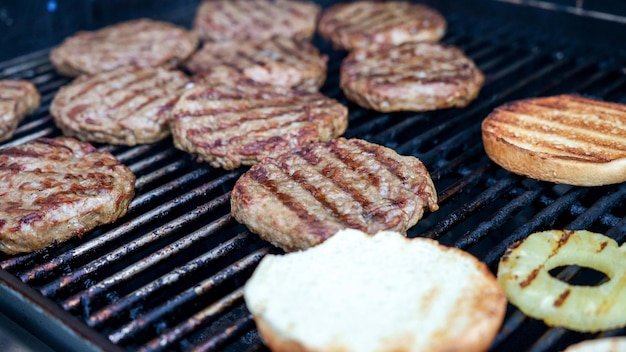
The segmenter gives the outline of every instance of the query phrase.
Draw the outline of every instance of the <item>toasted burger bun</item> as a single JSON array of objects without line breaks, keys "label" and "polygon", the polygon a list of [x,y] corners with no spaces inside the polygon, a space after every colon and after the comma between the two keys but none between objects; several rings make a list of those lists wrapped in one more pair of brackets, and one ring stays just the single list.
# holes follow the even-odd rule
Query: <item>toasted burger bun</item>
[{"label": "toasted burger bun", "polygon": [[626,182],[626,105],[600,101],[573,95],[560,95],[556,96],[515,101],[496,108],[482,123],[482,136],[486,153],[495,162],[509,171],[540,180],[580,186],[596,186]]},{"label": "toasted burger bun", "polygon": [[351,229],[341,231],[320,245],[306,250],[281,256],[269,255],[263,259],[244,289],[244,298],[264,341],[274,351],[482,351],[487,349],[498,331],[505,313],[506,301],[503,291],[487,267],[470,254],[460,250],[443,246],[433,240],[421,238],[409,239],[396,232],[380,232],[373,236]]}]

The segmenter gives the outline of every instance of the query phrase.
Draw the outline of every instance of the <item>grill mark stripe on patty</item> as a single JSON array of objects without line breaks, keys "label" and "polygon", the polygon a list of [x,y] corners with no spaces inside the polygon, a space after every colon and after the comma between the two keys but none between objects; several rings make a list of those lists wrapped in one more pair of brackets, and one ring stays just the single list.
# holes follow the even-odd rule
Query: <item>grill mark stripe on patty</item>
[{"label": "grill mark stripe on patty", "polygon": [[255,2],[251,4],[255,9],[250,10],[241,6],[237,11],[250,11],[250,16],[254,24],[263,29],[267,29],[271,28],[272,22],[274,18],[275,13],[273,13],[269,7]]},{"label": "grill mark stripe on patty", "polygon": [[75,89],[79,91],[74,93],[67,101],[72,101],[77,99],[81,97],[90,92],[93,88],[102,84],[106,82],[118,80],[121,77],[129,78],[127,74],[124,70],[124,72],[115,73],[115,72],[104,75],[97,77],[84,77],[86,79],[80,78],[76,81],[81,83],[76,86],[71,87],[71,89]]},{"label": "grill mark stripe on patty", "polygon": [[[394,227],[401,223],[406,221],[409,217],[405,209],[413,195],[411,192],[407,191],[404,177],[400,177],[398,162],[392,158],[380,158],[380,154],[384,152],[383,150],[372,148],[367,152],[366,145],[362,144],[357,140],[353,145],[334,143],[329,144],[330,151],[344,163],[358,174],[367,178],[369,184],[374,186],[378,191],[376,192],[363,192],[374,197],[370,199],[373,208],[367,207],[367,210],[374,213],[375,217],[379,219],[381,223],[385,223]],[[396,190],[398,194],[384,194],[382,187],[383,185],[389,190]],[[371,160],[370,155],[374,155],[375,165],[367,165]],[[396,228],[397,230],[402,231],[407,229]],[[383,170],[390,171],[386,175]],[[390,214],[394,220],[389,219]],[[355,150],[351,149],[356,146]]]},{"label": "grill mark stripe on patty", "polygon": [[82,74],[95,74],[130,65],[140,67],[173,66],[177,61],[184,60],[194,52],[198,40],[196,35],[172,24],[144,19],[139,19],[120,23],[91,32],[79,32],[68,38],[58,47],[51,52],[51,61],[60,73],[71,76],[78,76]]},{"label": "grill mark stripe on patty", "polygon": [[314,32],[316,19],[320,9],[319,5],[303,1],[268,1],[258,0],[252,1],[230,0],[218,0],[216,1],[206,1],[201,4],[194,20],[194,28],[199,32],[203,39],[210,41],[220,41],[238,39],[258,38],[267,39],[273,37],[289,37],[305,39],[309,39]]},{"label": "grill mark stripe on patty", "polygon": [[318,53],[312,53],[311,49],[302,46],[298,46],[296,42],[287,41],[281,40],[277,40],[271,42],[276,51],[282,53],[281,58],[282,60],[287,61],[295,66],[304,66],[309,63],[314,62],[317,58]]},{"label": "grill mark stripe on patty", "polygon": [[[242,124],[262,120],[267,122],[272,119],[286,116],[295,112],[299,112],[305,110],[309,112],[305,115],[310,121],[312,116],[319,113],[324,113],[318,110],[333,106],[333,101],[320,100],[312,102],[296,104],[285,106],[284,105],[265,107],[261,109],[253,109],[247,114],[238,116],[234,119],[225,123],[219,123],[217,127],[214,131],[222,131],[233,128],[240,129]],[[269,110],[271,111],[255,113],[259,110]],[[214,115],[210,111],[207,115]]]},{"label": "grill mark stripe on patty", "polygon": [[166,137],[169,133],[167,118],[172,105],[168,104],[172,98],[178,98],[189,81],[184,74],[177,71],[170,71],[160,68],[143,68],[126,67],[107,72],[101,73],[87,79],[79,78],[69,85],[62,88],[54,98],[50,110],[57,124],[65,134],[91,141],[130,145],[155,142]]},{"label": "grill mark stripe on patty", "polygon": [[[386,230],[405,232],[420,219],[427,205],[432,211],[437,210],[436,192],[425,167],[414,157],[399,155],[392,150],[363,141],[339,138],[327,142],[315,143],[263,160],[253,167],[238,180],[231,196],[232,214],[238,221],[247,225],[254,233],[288,251],[307,248],[318,244],[341,229],[348,227],[371,233]],[[296,218],[280,205],[285,193],[291,197],[290,203],[284,207],[294,207],[293,201],[298,201],[307,212],[307,218]],[[272,191],[259,185],[251,174],[258,174],[275,181],[277,187]],[[315,236],[310,234],[308,221],[314,221],[316,228]],[[431,197],[423,198],[424,193],[429,193]],[[276,197],[274,191],[282,193]]]},{"label": "grill mark stripe on patty", "polygon": [[[324,221],[331,220],[333,219],[320,219],[309,211],[299,200],[287,193],[282,192],[277,182],[267,177],[268,171],[260,168],[258,169],[252,169],[249,174],[250,178],[269,191],[286,207],[296,214],[298,218],[306,222],[314,227],[324,228]],[[289,182],[295,182],[289,178],[279,166],[269,162],[268,167],[270,169],[274,169],[273,175],[277,177],[283,176],[278,181],[282,183]]]},{"label": "grill mark stripe on patty", "polygon": [[[130,94],[108,110],[115,109],[125,110],[129,113],[122,118],[118,118],[118,120],[125,120],[135,113],[141,110],[149,104],[156,101],[157,103],[161,101],[171,99],[171,96],[164,96],[163,92],[173,92],[181,90],[184,86],[184,82],[180,82],[180,83],[172,81],[159,81],[154,84],[150,81],[148,86],[141,89],[136,90],[131,94]],[[130,105],[134,100],[144,98],[147,100],[138,106],[132,107]]]},{"label": "grill mark stripe on patty", "polygon": [[[328,193],[320,186],[315,186],[323,181],[310,182],[311,178],[315,176],[322,177],[324,176],[316,170],[313,164],[303,156],[294,161],[293,165],[298,167],[293,167],[288,164],[284,158],[276,160],[284,174],[288,175],[301,187],[320,203],[324,209],[335,218],[353,228],[362,228],[361,222],[352,219],[349,215],[356,215],[349,212],[346,214],[342,213],[339,208],[335,203],[325,196]],[[305,163],[297,163],[298,159],[302,160]],[[315,175],[311,175],[311,173],[315,173]],[[336,186],[334,183],[332,186]]]},{"label": "grill mark stripe on patty", "polygon": [[[253,113],[245,116],[236,116],[225,124],[219,124],[216,128],[212,128],[200,130],[190,130],[189,135],[200,144],[209,148],[214,148],[226,145],[230,148],[238,149],[242,151],[249,149],[253,145],[258,147],[258,136],[265,132],[271,135],[273,130],[280,131],[280,136],[288,136],[295,132],[296,133],[301,129],[300,122],[315,121],[317,114],[324,114],[319,109],[332,105],[332,101],[320,100],[317,106],[309,109],[306,105],[301,104],[285,108],[281,107],[275,108],[280,111],[272,111],[258,115]],[[208,133],[218,140],[213,143],[201,143],[204,139],[203,135]],[[248,132],[244,135],[240,135],[241,128]],[[207,116],[210,120],[212,114],[208,113]],[[318,109],[318,111],[309,111],[313,109]],[[270,143],[275,141],[267,141]]]},{"label": "grill mark stripe on patty", "polygon": [[380,12],[366,17],[361,22],[349,24],[347,27],[342,26],[338,26],[337,30],[344,30],[348,29],[353,32],[366,31],[373,31],[385,25],[385,23],[391,22],[396,23],[402,23],[396,19],[396,13]]},{"label": "grill mark stripe on patty", "polygon": [[253,38],[245,41],[231,41],[206,43],[202,49],[193,55],[186,65],[189,70],[198,77],[198,81],[208,85],[221,84],[229,85],[242,79],[255,81],[264,84],[298,88],[310,91],[316,91],[323,83],[326,77],[327,59],[309,42],[299,41],[289,38],[280,37],[269,39],[263,39]]},{"label": "grill mark stripe on patty", "polygon": [[35,251],[55,241],[63,241],[74,236],[80,236],[98,225],[111,222],[124,214],[134,194],[134,174],[108,152],[99,152],[91,145],[82,143],[70,138],[59,138],[55,139],[41,139],[4,150],[0,157],[0,189],[9,190],[2,195],[7,201],[0,205],[0,213],[11,233],[4,232],[0,239],[0,250],[10,254]]},{"label": "grill mark stripe on patty", "polygon": [[356,7],[352,8],[348,7],[343,9],[340,15],[336,16],[332,22],[333,26],[333,30],[336,32],[344,31],[348,32],[352,32],[355,25],[364,21],[372,14],[363,7]]},{"label": "grill mark stripe on patty", "polygon": [[[379,207],[382,200],[377,192],[369,192],[365,189],[358,187],[363,182],[355,182],[363,179],[364,174],[364,170],[360,168],[362,165],[356,161],[356,156],[348,151],[337,148],[335,144],[331,142],[328,146],[330,150],[314,148],[311,153],[315,155],[315,159],[311,159],[308,153],[300,156],[307,157],[309,162],[313,160],[319,161],[318,171],[351,198],[349,201],[356,203],[363,209],[362,212],[366,221],[371,217],[376,219],[382,223],[389,223],[388,214],[383,208]],[[366,229],[366,223],[360,223],[358,229]],[[391,221],[393,227],[396,225],[399,219],[394,216],[395,220]],[[370,178],[365,174],[365,178]]]},{"label": "grill mark stripe on patty", "polygon": [[199,86],[183,96],[174,109],[172,128],[175,144],[179,148],[201,156],[213,166],[229,168],[237,167],[242,163],[250,165],[265,157],[281,152],[286,149],[321,140],[327,140],[342,134],[347,122],[347,109],[336,101],[317,93],[246,84],[242,84],[236,87],[218,85],[209,87]]},{"label": "grill mark stripe on patty", "polygon": [[[133,90],[128,94],[123,96],[117,101],[113,100],[107,104],[113,104],[107,108],[106,111],[119,110],[123,110],[125,104],[127,105],[136,98],[148,93],[146,87],[151,92],[157,91],[158,96],[162,96],[162,89],[176,88],[169,85],[175,85],[170,81],[165,81],[160,84],[153,84],[154,79],[158,77],[157,71],[151,72],[142,71],[137,74],[133,74],[132,72],[124,71],[123,75],[116,75],[109,79],[95,80],[98,84],[89,84],[82,90],[80,86],[71,88],[80,89],[78,94],[69,97],[69,101],[75,101],[78,97],[83,96],[106,83],[110,89],[101,95],[108,98],[117,92],[125,90]],[[122,118],[116,116],[115,119],[119,121],[127,118],[140,108],[132,107],[128,109],[129,113]],[[91,105],[84,108],[96,108]],[[181,84],[177,89],[183,88]],[[118,80],[122,84],[120,87]]]}]

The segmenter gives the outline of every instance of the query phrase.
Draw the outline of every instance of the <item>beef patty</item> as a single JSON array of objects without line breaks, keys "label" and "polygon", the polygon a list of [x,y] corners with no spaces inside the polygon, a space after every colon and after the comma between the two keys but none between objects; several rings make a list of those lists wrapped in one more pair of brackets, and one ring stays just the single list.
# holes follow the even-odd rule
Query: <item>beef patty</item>
[{"label": "beef patty", "polygon": [[138,68],[127,66],[90,76],[81,76],[69,85],[62,87],[53,100],[50,110],[57,125],[66,136],[72,136],[83,140],[115,144],[130,145],[155,142],[170,135],[168,121],[171,110],[189,82],[188,78],[181,72],[168,70],[161,68]]},{"label": "beef patty", "polygon": [[12,137],[20,121],[27,115],[35,111],[40,105],[41,97],[35,86],[31,82],[23,80],[0,80],[0,141],[4,141]]},{"label": "beef patty", "polygon": [[306,90],[315,91],[324,83],[326,76],[327,57],[321,55],[313,45],[306,41],[301,41],[283,37],[271,39],[252,39],[244,41],[234,41],[205,43],[202,49],[194,54],[185,66],[204,82],[210,84],[222,83],[226,84],[243,79],[247,79],[266,84],[289,87],[293,87]]},{"label": "beef patty", "polygon": [[425,207],[433,211],[438,209],[436,191],[428,172],[423,164],[416,157],[399,155],[391,149],[362,140],[340,138],[326,142],[317,143],[290,151],[274,158],[266,158],[246,172],[236,183],[231,195],[231,210],[233,217],[262,238],[287,251],[303,249],[319,244],[342,229],[352,228],[373,234],[387,229],[404,233],[421,219]]},{"label": "beef patty", "polygon": [[347,49],[363,48],[380,44],[398,45],[407,42],[435,42],[442,38],[446,29],[446,22],[443,16],[435,10],[420,4],[414,4],[404,1],[357,1],[350,3],[342,3],[334,5],[323,12],[319,24],[319,32],[325,38],[333,42],[336,47]]},{"label": "beef patty", "polygon": [[380,47],[369,49],[358,49],[351,52],[344,60],[341,67],[340,84],[347,97],[363,107],[383,112],[394,111],[424,111],[454,107],[464,107],[476,98],[484,82],[484,75],[461,50],[453,46],[431,43],[406,43],[396,47]]},{"label": "beef patty", "polygon": [[99,225],[112,222],[126,213],[129,204],[134,195],[135,175],[108,152],[99,152],[92,145],[69,138],[60,138],[54,139],[42,138],[25,144],[0,150],[0,223],[0,251],[9,254],[36,251],[53,243],[64,241],[74,236],[80,236]]},{"label": "beef patty", "polygon": [[207,41],[219,41],[249,39],[253,38],[266,39],[277,37],[288,37],[307,40],[311,38],[315,31],[317,19],[321,9],[318,5],[306,1],[286,0],[211,0],[202,2],[197,12],[194,22],[194,28],[200,34],[200,38]]},{"label": "beef patty", "polygon": [[171,127],[175,146],[180,149],[199,156],[203,160],[207,161],[211,166],[231,169],[244,165],[251,165],[268,156],[272,156],[312,142],[329,140],[342,134],[347,126],[348,109],[335,100],[318,93],[277,87],[256,85],[249,82],[240,82],[234,85],[199,86],[185,93],[176,105],[172,113]]},{"label": "beef patty", "polygon": [[125,22],[106,27],[96,31],[88,32],[79,32],[64,40],[61,45],[52,50],[50,57],[51,61],[59,73],[69,76],[77,76],[83,74],[93,74],[105,71],[109,71],[122,66],[155,67],[159,66],[174,67],[181,61],[189,57],[196,49],[198,42],[197,35],[173,24],[145,19],[139,19]]}]

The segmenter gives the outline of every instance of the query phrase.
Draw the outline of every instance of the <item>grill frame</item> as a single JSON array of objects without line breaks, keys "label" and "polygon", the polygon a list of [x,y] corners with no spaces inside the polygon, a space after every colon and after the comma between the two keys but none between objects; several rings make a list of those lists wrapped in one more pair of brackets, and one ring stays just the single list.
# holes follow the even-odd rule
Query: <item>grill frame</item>
[{"label": "grill frame", "polygon": [[[0,309],[57,349],[83,351],[124,351],[105,336],[111,336],[129,350],[159,351],[161,338],[173,349],[201,351],[220,350],[263,349],[241,299],[241,286],[263,254],[279,252],[228,218],[226,205],[229,189],[243,169],[230,172],[215,170],[174,149],[168,140],[152,145],[132,147],[98,146],[111,152],[138,174],[137,195],[124,219],[92,231],[81,241],[73,240],[32,255],[0,258],[0,292],[5,298]],[[625,56],[611,54],[606,43],[593,43],[605,49],[593,53],[577,41],[538,33],[519,24],[502,24],[503,20],[480,21],[492,13],[484,8],[472,9],[451,0],[430,4],[443,11],[451,26],[443,42],[459,45],[487,74],[487,82],[478,100],[466,108],[425,113],[401,113],[383,114],[362,109],[346,101],[337,84],[340,60],[346,53],[333,51],[329,44],[316,37],[313,43],[330,56],[328,81],[320,91],[350,106],[350,123],[345,136],[362,138],[420,158],[428,168],[439,193],[441,210],[427,216],[409,231],[409,236],[429,237],[466,250],[484,260],[493,271],[506,246],[532,232],[556,226],[605,232],[623,243],[626,230],[626,214],[617,209],[626,199],[626,184],[595,188],[557,186],[510,174],[491,163],[480,145],[480,120],[494,107],[512,99],[562,92],[569,83],[577,85],[575,91],[626,104],[626,96],[618,92],[626,85]],[[39,136],[60,136],[46,109],[57,89],[71,80],[55,75],[47,59],[47,49],[0,63],[0,76],[30,76],[43,93],[43,107],[21,123],[15,137],[3,145],[16,145]],[[526,350],[539,351],[559,350],[564,341],[576,341],[587,336],[562,329],[546,328],[509,306],[506,320],[491,349],[504,350],[530,335],[534,344],[522,343]],[[189,319],[167,321],[169,328],[138,347],[123,343],[148,330],[157,331],[165,313],[155,304],[154,309],[122,310],[128,316],[146,311],[141,317],[110,328],[101,320],[115,314],[104,301],[112,288],[130,308],[163,297],[170,307],[188,307],[196,297],[213,297],[191,311]],[[171,271],[184,266],[214,270],[205,275]],[[168,19],[179,23],[196,9],[190,5]],[[160,274],[146,278],[133,276],[152,270]],[[626,328],[599,335],[626,335]],[[151,286],[164,277],[170,286]],[[179,257],[191,250],[195,255],[187,260]],[[412,131],[421,126],[427,126],[415,138]],[[168,295],[157,292],[168,289],[177,293]],[[566,270],[561,276],[573,277],[572,270]],[[68,265],[77,269],[61,275]],[[520,328],[529,331],[519,336]],[[92,304],[100,308],[90,312]],[[173,288],[177,283],[186,288]]]}]

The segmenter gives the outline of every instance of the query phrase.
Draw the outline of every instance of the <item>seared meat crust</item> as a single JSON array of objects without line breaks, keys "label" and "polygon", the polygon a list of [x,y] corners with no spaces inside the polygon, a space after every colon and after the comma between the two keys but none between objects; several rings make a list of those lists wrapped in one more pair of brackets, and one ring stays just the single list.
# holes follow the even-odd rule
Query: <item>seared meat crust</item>
[{"label": "seared meat crust", "polygon": [[311,38],[315,31],[317,19],[321,9],[318,5],[306,1],[286,0],[206,0],[199,6],[194,22],[194,28],[199,34],[201,39],[207,41],[248,40],[252,38],[265,39],[276,37],[288,37],[296,39],[307,40]]},{"label": "seared meat crust", "polygon": [[96,31],[86,32],[79,32],[64,40],[61,45],[52,50],[50,57],[51,61],[59,73],[69,76],[78,76],[82,74],[92,74],[112,70],[122,66],[153,67],[161,66],[171,68],[187,58],[195,51],[198,43],[197,35],[173,24],[145,19],[138,19],[125,22],[106,27]]},{"label": "seared meat crust", "polygon": [[99,225],[109,223],[124,215],[134,194],[135,175],[108,152],[99,152],[92,145],[69,138],[60,138],[54,139],[42,138],[25,144],[0,150],[0,246],[1,251],[8,254],[37,251],[55,242],[61,242],[75,236],[80,236]]},{"label": "seared meat crust", "polygon": [[138,68],[127,66],[91,76],[81,76],[69,85],[62,87],[53,100],[50,110],[57,125],[66,136],[72,136],[82,140],[115,144],[130,145],[155,142],[170,135],[168,121],[171,110],[190,80],[181,72],[168,70],[161,68]]},{"label": "seared meat crust", "polygon": [[404,233],[421,219],[426,207],[432,211],[438,210],[436,191],[426,168],[417,158],[410,156],[401,156],[391,149],[361,140],[340,138],[326,142],[317,143],[287,152],[274,158],[266,158],[246,172],[236,183],[231,195],[231,212],[234,218],[262,238],[287,251],[303,249],[319,244],[341,229],[352,228],[369,233],[390,230]]},{"label": "seared meat crust", "polygon": [[484,82],[484,75],[461,50],[453,46],[431,43],[406,43],[396,47],[381,47],[372,49],[354,50],[344,59],[341,69],[340,85],[348,98],[363,107],[383,112],[394,111],[424,111],[454,107],[464,107],[476,98]]},{"label": "seared meat crust", "polygon": [[171,128],[176,148],[197,155],[214,167],[231,169],[244,165],[253,165],[265,157],[273,156],[303,145],[319,141],[326,141],[342,134],[347,126],[348,109],[335,100],[318,93],[268,86],[255,85],[249,82],[240,82],[234,85],[199,86],[184,94],[174,108],[172,115]]},{"label": "seared meat crust", "polygon": [[202,49],[194,54],[185,66],[205,84],[227,84],[244,79],[248,79],[259,83],[296,88],[312,91],[319,90],[326,78],[327,56],[323,56],[310,42],[281,37],[272,39],[252,39],[244,41],[234,41],[205,43]]},{"label": "seared meat crust", "polygon": [[0,80],[0,142],[11,138],[13,135],[19,123],[24,117],[33,112],[40,106],[41,97],[35,86],[31,82],[23,80]]},{"label": "seared meat crust", "polygon": [[325,38],[333,42],[336,47],[350,50],[358,48],[364,48],[382,44],[397,45],[407,42],[436,42],[444,36],[447,24],[444,17],[435,10],[420,4],[414,4],[404,1],[357,1],[349,3],[341,3],[334,5],[323,12],[319,22],[319,32]]}]

